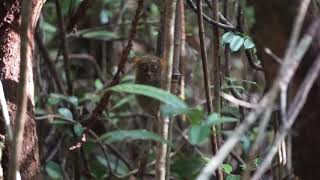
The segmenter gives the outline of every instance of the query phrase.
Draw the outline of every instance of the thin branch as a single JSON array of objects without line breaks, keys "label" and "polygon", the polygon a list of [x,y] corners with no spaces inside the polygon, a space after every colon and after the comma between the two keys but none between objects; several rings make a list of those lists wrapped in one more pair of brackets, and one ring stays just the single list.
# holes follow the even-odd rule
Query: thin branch
[{"label": "thin branch", "polygon": [[[198,11],[197,15],[198,15],[199,38],[200,39],[201,55],[202,62],[203,72],[205,87],[206,101],[207,105],[208,113],[209,114],[213,112],[213,108],[211,92],[210,85],[210,78],[208,68],[207,57],[207,53],[204,40],[205,36],[204,32],[204,28],[202,12],[202,0],[198,0],[197,3],[197,7]],[[212,129],[211,143],[212,153],[215,154],[218,152],[218,147],[219,149],[217,134],[215,126]],[[216,173],[217,173],[217,177],[222,177],[220,172],[221,172],[219,168]]]},{"label": "thin branch", "polygon": [[[219,22],[213,20],[209,17],[206,15],[202,13],[202,15],[205,21],[206,21],[212,25],[223,29],[227,31],[236,31],[236,27],[232,25],[230,24],[232,23],[227,24],[223,24]],[[189,6],[193,10],[198,14],[198,9],[194,4],[192,0],[186,0],[186,1]],[[226,20],[225,18],[221,18],[221,19]],[[223,15],[219,16],[222,17],[222,16]]]},{"label": "thin branch", "polygon": [[2,83],[2,81],[0,81],[0,101],[2,113],[5,123],[5,126],[6,132],[9,142],[12,142],[13,138],[13,134],[11,126],[9,113],[7,105],[7,102],[5,98],[5,95]]},{"label": "thin branch", "polygon": [[61,46],[62,52],[64,59],[64,68],[67,82],[68,90],[68,95],[72,95],[73,91],[73,87],[71,77],[70,63],[68,46],[66,37],[66,33],[64,24],[64,20],[62,15],[62,11],[61,7],[60,2],[59,0],[55,0],[57,17],[58,17],[58,21],[60,32],[61,42]]},{"label": "thin branch", "polygon": [[[122,54],[118,67],[117,71],[113,77],[112,81],[110,83],[107,87],[111,87],[116,85],[120,83],[120,75],[123,71],[128,59],[128,56],[132,48],[132,42],[135,37],[137,28],[138,22],[140,18],[141,14],[144,4],[144,0],[139,0],[135,15],[132,21],[131,29],[129,33],[129,36],[127,44],[122,53]],[[90,129],[96,122],[98,118],[106,108],[109,102],[110,96],[111,98],[112,92],[110,91],[106,91],[98,103],[96,107],[93,111],[86,126],[86,129],[83,135],[82,139],[86,138],[85,137],[85,133],[86,135]],[[76,149],[80,146],[77,145],[80,144],[80,145],[85,142],[81,141],[79,142],[73,146],[68,149]]]},{"label": "thin branch", "polygon": [[254,69],[259,71],[263,71],[263,69],[261,65],[256,64],[255,60],[256,61],[253,57],[252,52],[251,54],[251,50],[245,50],[245,53],[250,66]]},{"label": "thin branch", "polygon": [[[221,68],[219,50],[220,52],[220,43],[219,28],[215,27],[212,27],[213,39],[213,60],[212,58],[213,64],[213,68],[212,66],[213,74],[213,82],[214,86],[213,91],[213,111],[219,114],[221,114],[221,99],[220,95],[221,87]],[[211,145],[215,144],[216,145],[213,147],[212,151],[215,155],[219,150],[219,148],[221,144],[221,137],[219,133],[217,132],[220,132],[221,126],[214,126],[212,127],[211,138]],[[216,21],[219,21],[219,9],[218,0],[212,0],[212,19]],[[216,171],[216,176],[218,180],[223,180],[223,173],[221,167],[219,167]],[[199,4],[198,6],[198,10],[200,11]],[[204,47],[201,48],[205,48],[205,45]]]},{"label": "thin branch", "polygon": [[53,78],[57,86],[58,90],[61,94],[65,94],[66,95],[65,89],[63,88],[63,84],[57,72],[54,64],[51,58],[50,57],[48,50],[45,46],[40,36],[40,34],[37,30],[35,34],[35,39],[39,49],[45,62],[46,63]]},{"label": "thin branch", "polygon": [[13,139],[11,146],[11,158],[9,162],[8,180],[16,180],[19,168],[19,164],[20,154],[22,147],[24,128],[27,116],[27,107],[28,93],[27,84],[28,70],[33,69],[28,65],[31,65],[31,48],[30,44],[31,38],[31,34],[32,34],[30,26],[32,6],[33,1],[22,1],[21,8],[21,16],[20,39],[20,65],[19,69],[20,69],[18,89],[17,104],[16,117],[14,126]]},{"label": "thin branch", "polygon": [[232,103],[236,105],[242,106],[243,107],[252,109],[257,108],[257,105],[255,104],[253,104],[249,102],[244,101],[240,99],[235,98],[235,97],[225,93],[221,92],[220,94],[223,98]]},{"label": "thin branch", "polygon": [[279,57],[271,51],[272,50],[268,48],[264,48],[265,53],[272,57],[272,58],[277,64],[281,65],[282,63],[282,61],[280,57]]}]

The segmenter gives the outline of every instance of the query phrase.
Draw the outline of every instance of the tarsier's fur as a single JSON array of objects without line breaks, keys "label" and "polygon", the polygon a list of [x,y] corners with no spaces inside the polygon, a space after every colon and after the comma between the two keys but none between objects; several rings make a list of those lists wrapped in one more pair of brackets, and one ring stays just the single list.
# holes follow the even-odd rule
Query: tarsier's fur
[{"label": "tarsier's fur", "polygon": [[[161,71],[160,58],[155,56],[148,55],[148,56],[139,57],[136,63],[137,63],[136,82],[138,84],[143,84],[152,86],[156,87],[160,87],[161,81]],[[144,112],[152,116],[156,117],[159,110],[160,105],[160,101],[144,96],[137,96],[137,98],[139,105],[143,108]]]}]

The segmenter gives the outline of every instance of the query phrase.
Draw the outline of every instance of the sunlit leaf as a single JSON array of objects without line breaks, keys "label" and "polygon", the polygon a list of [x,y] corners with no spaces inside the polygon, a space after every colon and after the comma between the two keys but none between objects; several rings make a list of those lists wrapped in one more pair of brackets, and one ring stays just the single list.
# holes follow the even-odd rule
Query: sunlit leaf
[{"label": "sunlit leaf", "polygon": [[108,10],[104,9],[103,8],[100,12],[100,23],[104,24],[109,22],[109,16],[110,14]]},{"label": "sunlit leaf", "polygon": [[230,43],[231,41],[235,36],[236,35],[232,32],[225,32],[227,33],[223,34],[222,39],[221,41],[223,45]]},{"label": "sunlit leaf", "polygon": [[233,37],[230,43],[230,47],[231,51],[235,52],[239,50],[242,46],[244,42],[244,38],[238,35],[237,35]]},{"label": "sunlit leaf", "polygon": [[228,174],[230,174],[231,173],[233,169],[231,165],[227,164],[223,164],[222,167],[223,171]]},{"label": "sunlit leaf", "polygon": [[103,88],[103,82],[102,84],[101,80],[97,79],[95,81],[95,86],[96,90],[102,90]]},{"label": "sunlit leaf", "polygon": [[68,119],[73,119],[73,116],[71,112],[68,108],[59,108],[58,111],[59,114]]},{"label": "sunlit leaf", "polygon": [[255,45],[251,39],[250,38],[246,38],[243,44],[245,49],[251,49],[255,47]]}]

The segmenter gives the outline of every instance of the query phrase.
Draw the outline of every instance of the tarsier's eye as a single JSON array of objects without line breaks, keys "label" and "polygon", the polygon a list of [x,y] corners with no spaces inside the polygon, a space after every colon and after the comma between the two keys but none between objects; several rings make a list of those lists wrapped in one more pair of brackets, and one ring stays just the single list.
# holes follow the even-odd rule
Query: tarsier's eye
[{"label": "tarsier's eye", "polygon": [[157,72],[158,70],[158,66],[156,65],[152,65],[151,69],[153,72]]}]

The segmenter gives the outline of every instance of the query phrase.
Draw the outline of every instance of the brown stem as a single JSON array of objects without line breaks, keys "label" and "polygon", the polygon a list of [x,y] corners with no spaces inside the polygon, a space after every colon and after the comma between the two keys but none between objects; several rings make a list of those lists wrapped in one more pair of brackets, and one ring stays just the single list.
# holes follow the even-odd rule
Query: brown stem
[{"label": "brown stem", "polygon": [[71,95],[73,92],[73,87],[70,75],[71,71],[70,70],[70,61],[69,57],[68,46],[66,38],[66,33],[64,24],[64,20],[62,14],[61,6],[59,0],[55,0],[57,17],[58,17],[58,22],[60,30],[61,44],[62,53],[64,58],[64,68],[66,76],[67,83],[68,89],[68,95]]},{"label": "brown stem", "polygon": [[[214,111],[219,114],[221,114],[221,99],[220,95],[221,85],[221,77],[220,72],[221,74],[220,63],[220,58],[219,53],[220,45],[219,32],[219,28],[217,27],[212,27],[214,41],[213,39],[213,71],[214,77],[213,81],[214,85],[213,94],[213,100],[214,98],[213,105]],[[221,143],[218,141],[222,140],[220,138],[219,132],[221,127],[217,126],[213,126],[212,129],[211,140],[211,144],[214,145],[212,152],[215,154],[218,152],[219,147]],[[218,21],[219,17],[218,0],[212,0],[212,12],[213,14],[212,19]],[[218,180],[223,180],[223,173],[221,168],[216,169],[216,175]]]},{"label": "brown stem", "polygon": [[[204,32],[204,28],[202,12],[202,0],[197,0],[198,17],[199,35],[201,51],[201,55],[203,68],[204,81],[205,85],[206,103],[207,103],[208,114],[212,113],[213,112],[213,108],[211,92],[210,85],[210,78],[208,69],[207,58],[207,54],[204,41],[205,36]],[[213,126],[211,140],[211,145],[213,153],[215,155],[218,149],[218,142],[216,132],[215,126],[214,128]],[[217,177],[221,177],[219,172],[220,170],[217,171]]]},{"label": "brown stem", "polygon": [[55,82],[57,86],[58,90],[61,94],[65,94],[66,95],[65,89],[63,88],[63,84],[60,78],[59,77],[54,64],[51,58],[50,57],[48,50],[45,46],[40,36],[40,33],[38,32],[36,32],[35,37],[36,42],[44,60],[48,67],[51,74],[52,75]]},{"label": "brown stem", "polygon": [[[129,35],[127,44],[122,53],[122,56],[120,62],[119,62],[117,71],[113,77],[112,81],[110,83],[107,87],[111,87],[116,85],[119,84],[120,80],[120,75],[123,71],[128,59],[128,56],[132,47],[132,42],[135,37],[138,23],[144,4],[144,0],[139,0],[135,15],[132,21],[132,24],[131,29]],[[110,91],[106,91],[98,103],[96,107],[93,111],[90,117],[86,126],[86,130],[83,135],[84,138],[86,133],[87,134],[90,129],[96,122],[98,118],[106,108],[109,102],[110,96],[111,98],[112,92]],[[69,148],[70,149],[75,149],[79,148],[84,141],[80,141],[75,145]]]}]

